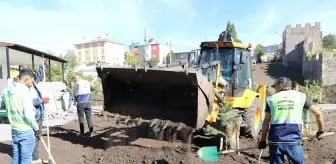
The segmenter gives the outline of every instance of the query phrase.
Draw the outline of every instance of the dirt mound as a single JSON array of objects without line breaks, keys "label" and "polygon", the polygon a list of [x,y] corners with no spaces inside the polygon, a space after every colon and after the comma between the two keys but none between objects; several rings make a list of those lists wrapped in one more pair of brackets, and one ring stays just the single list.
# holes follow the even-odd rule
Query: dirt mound
[{"label": "dirt mound", "polygon": [[326,87],[325,98],[326,103],[336,103],[336,84],[334,85],[328,86]]},{"label": "dirt mound", "polygon": [[[147,139],[139,138],[138,134],[143,134],[144,132],[140,133],[138,129],[132,125],[128,125],[121,122],[117,123],[113,121],[113,119],[94,116],[93,119],[95,131],[95,136],[91,138],[81,138],[76,136],[78,130],[78,122],[72,122],[61,128],[58,128],[50,135],[51,151],[57,163],[66,164],[108,164],[112,163],[117,164],[191,164],[211,163],[202,161],[196,156],[197,146],[180,143],[172,143],[163,141],[159,141]],[[311,164],[321,163],[326,164],[332,164],[336,159],[336,136],[326,138],[322,140],[313,140],[304,142],[304,146],[306,163]],[[258,149],[244,152],[240,155],[234,154],[222,155],[218,163],[245,164],[258,163],[257,159],[260,152]],[[0,161],[3,163],[10,163],[11,159],[11,142],[0,143]],[[250,139],[240,138],[240,148],[255,146],[258,139]],[[268,152],[264,150],[261,163],[268,163]],[[48,157],[44,147],[40,144],[41,155],[45,160]]]},{"label": "dirt mound", "polygon": [[254,77],[256,83],[259,84],[263,84],[270,85],[274,83],[274,79],[276,79],[282,77],[287,77],[293,80],[296,80],[302,83],[303,82],[303,78],[301,75],[301,71],[296,68],[286,67],[280,63],[271,63],[267,64],[263,63],[265,64],[258,64],[254,66],[253,71],[253,79]]}]

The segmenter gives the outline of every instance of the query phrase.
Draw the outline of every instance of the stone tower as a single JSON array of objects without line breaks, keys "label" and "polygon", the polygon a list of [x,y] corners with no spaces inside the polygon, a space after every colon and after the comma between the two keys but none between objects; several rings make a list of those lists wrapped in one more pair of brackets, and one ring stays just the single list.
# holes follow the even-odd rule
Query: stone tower
[{"label": "stone tower", "polygon": [[310,23],[306,23],[304,26],[300,24],[297,24],[296,27],[292,27],[291,25],[287,25],[284,32],[283,33],[283,47],[285,55],[283,58],[283,64],[287,66],[302,68],[302,63],[303,57],[306,53],[308,51],[316,51],[320,49],[322,45],[322,38],[321,23],[319,22],[315,22],[315,25],[311,25]]}]

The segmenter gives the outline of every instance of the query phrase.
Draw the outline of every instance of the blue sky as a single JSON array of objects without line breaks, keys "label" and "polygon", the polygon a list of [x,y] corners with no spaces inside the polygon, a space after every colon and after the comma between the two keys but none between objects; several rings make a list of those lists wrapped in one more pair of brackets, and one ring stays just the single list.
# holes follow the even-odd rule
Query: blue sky
[{"label": "blue sky", "polygon": [[220,32],[224,30],[228,21],[235,23],[239,38],[245,43],[251,43],[255,45],[259,43],[266,45],[281,41],[280,34],[288,23],[292,25],[320,21],[322,25],[323,34],[336,33],[336,21],[334,21],[336,1],[316,0],[245,0],[240,1],[216,0],[207,1],[201,0],[89,0],[0,0],[0,13],[2,17],[0,23],[0,40],[24,44],[42,50],[50,50],[60,53],[69,48],[73,48],[73,44],[81,41],[84,36],[86,40],[95,39],[99,36],[104,37],[107,32],[109,39],[121,42],[128,45],[132,42],[143,42],[144,29],[147,25],[148,35],[162,43],[170,42],[177,51],[189,50],[198,47],[201,41],[208,40],[216,40]]}]

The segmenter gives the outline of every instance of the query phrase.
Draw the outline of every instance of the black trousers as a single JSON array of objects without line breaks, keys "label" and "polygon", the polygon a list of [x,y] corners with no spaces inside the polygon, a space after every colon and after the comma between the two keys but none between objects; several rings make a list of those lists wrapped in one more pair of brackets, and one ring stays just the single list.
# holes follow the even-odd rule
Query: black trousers
[{"label": "black trousers", "polygon": [[84,115],[85,115],[90,132],[94,132],[93,131],[92,116],[91,103],[89,102],[85,102],[87,103],[77,103],[77,111],[79,123],[80,129],[80,133],[84,134]]},{"label": "black trousers", "polygon": [[[38,160],[40,157],[39,144],[39,140],[36,136],[35,147],[32,155],[32,159],[34,160]],[[41,135],[42,131],[42,118],[41,116],[39,120],[37,120],[37,123],[39,127],[38,133],[40,133]]]}]

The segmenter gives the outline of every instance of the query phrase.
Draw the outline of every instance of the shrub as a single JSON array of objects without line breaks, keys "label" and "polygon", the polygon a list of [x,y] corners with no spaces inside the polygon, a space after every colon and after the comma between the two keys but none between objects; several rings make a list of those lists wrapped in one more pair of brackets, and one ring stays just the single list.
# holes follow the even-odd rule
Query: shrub
[{"label": "shrub", "polygon": [[319,84],[314,81],[310,82],[311,81],[305,81],[305,82],[304,86],[301,86],[300,90],[305,93],[306,93],[309,98],[315,103],[322,103],[324,99],[324,96],[325,88]]}]

